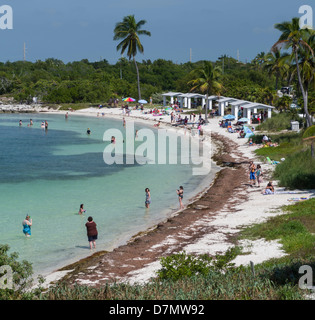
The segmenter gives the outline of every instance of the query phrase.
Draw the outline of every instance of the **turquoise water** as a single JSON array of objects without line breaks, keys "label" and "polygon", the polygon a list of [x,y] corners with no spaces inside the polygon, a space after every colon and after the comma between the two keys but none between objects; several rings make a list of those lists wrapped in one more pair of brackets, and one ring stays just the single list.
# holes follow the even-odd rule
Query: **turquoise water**
[{"label": "turquoise water", "polygon": [[[88,216],[92,216],[97,225],[99,233],[96,250],[110,250],[123,243],[136,233],[149,227],[162,220],[179,207],[176,191],[180,184],[184,186],[186,199],[207,184],[214,175],[214,169],[208,177],[192,176],[191,165],[160,165],[154,164],[138,165],[106,165],[103,159],[103,150],[109,143],[102,140],[106,129],[115,128],[124,132],[121,120],[71,115],[67,121],[61,114],[1,114],[0,119],[1,151],[0,158],[0,200],[1,206],[0,243],[10,245],[10,252],[19,252],[19,259],[25,259],[31,262],[36,273],[46,273],[90,254],[85,225]],[[27,213],[33,218],[32,237],[26,238],[22,232],[22,222]],[[150,208],[146,209],[144,205],[146,187],[150,187],[152,202]],[[41,120],[47,120],[49,125],[47,131],[41,128]],[[83,202],[86,213],[78,216],[79,206]],[[143,124],[135,123],[135,129],[143,129]],[[34,123],[32,127],[27,126],[31,117]],[[88,126],[91,130],[91,135],[85,134]],[[23,122],[22,128],[18,125],[20,118]]]}]

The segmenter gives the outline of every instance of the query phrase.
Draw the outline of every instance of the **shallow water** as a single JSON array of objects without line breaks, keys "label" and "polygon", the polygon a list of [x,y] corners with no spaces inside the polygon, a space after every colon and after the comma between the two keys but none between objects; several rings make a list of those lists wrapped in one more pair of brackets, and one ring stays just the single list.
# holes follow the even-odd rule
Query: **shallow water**
[{"label": "shallow water", "polygon": [[[114,119],[70,115],[67,121],[63,115],[39,114],[1,114],[0,119],[1,150],[0,157],[0,200],[1,206],[0,243],[10,245],[10,252],[18,252],[20,258],[32,262],[35,273],[46,273],[90,254],[85,225],[88,216],[92,216],[97,225],[99,233],[97,244],[97,250],[110,250],[123,243],[134,234],[149,227],[162,220],[179,207],[176,191],[180,184],[184,186],[186,200],[207,185],[218,169],[214,167],[208,177],[192,176],[192,165],[160,165],[156,164],[106,165],[103,159],[103,152],[109,142],[103,141],[104,131],[114,128],[120,130],[126,139],[122,121]],[[27,213],[33,220],[32,237],[26,238],[22,232],[22,222]],[[152,202],[149,210],[144,205],[146,187],[150,187]],[[49,124],[48,131],[41,128],[41,120],[47,120]],[[83,202],[86,213],[78,216],[79,205]],[[135,129],[141,129],[145,125],[136,122]],[[31,117],[34,123],[32,127],[27,126]],[[91,130],[91,135],[85,134],[88,126]],[[21,128],[18,124],[20,118],[24,122]],[[139,146],[142,142],[135,142],[135,147]]]}]

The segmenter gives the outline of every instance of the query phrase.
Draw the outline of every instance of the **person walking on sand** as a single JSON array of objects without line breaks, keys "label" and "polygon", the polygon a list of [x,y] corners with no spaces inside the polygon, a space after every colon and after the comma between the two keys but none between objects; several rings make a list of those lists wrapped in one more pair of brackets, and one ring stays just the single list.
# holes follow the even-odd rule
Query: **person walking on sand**
[{"label": "person walking on sand", "polygon": [[22,224],[23,226],[23,232],[27,238],[28,237],[31,236],[31,232],[32,220],[28,214]]},{"label": "person walking on sand", "polygon": [[145,189],[146,197],[145,204],[146,208],[149,208],[151,201],[150,191],[149,188],[147,188]]},{"label": "person walking on sand", "polygon": [[97,226],[95,222],[94,222],[92,216],[88,217],[88,221],[85,225],[87,229],[87,233],[90,249],[92,249],[92,243],[94,247],[95,250],[96,248],[96,242],[98,235]]},{"label": "person walking on sand", "polygon": [[250,177],[250,186],[254,186],[256,183],[256,178],[255,174],[256,170],[256,167],[253,162],[254,161],[250,161],[249,169]]},{"label": "person walking on sand", "polygon": [[263,173],[262,172],[261,167],[258,163],[256,171],[256,175],[258,187],[260,187],[260,183],[262,182],[262,177]]},{"label": "person walking on sand", "polygon": [[183,209],[184,207],[182,200],[183,202],[183,193],[184,191],[183,186],[180,186],[178,190],[177,189],[178,198],[179,196],[180,209]]}]

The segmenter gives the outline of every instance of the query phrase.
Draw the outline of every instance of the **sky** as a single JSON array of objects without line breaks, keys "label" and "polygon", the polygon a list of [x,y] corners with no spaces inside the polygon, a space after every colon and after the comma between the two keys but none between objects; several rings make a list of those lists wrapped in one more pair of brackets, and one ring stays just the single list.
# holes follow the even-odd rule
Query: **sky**
[{"label": "sky", "polygon": [[61,59],[64,63],[86,59],[92,62],[105,59],[111,64],[115,64],[122,55],[116,49],[118,42],[113,40],[113,31],[116,23],[122,21],[125,16],[134,15],[136,20],[147,20],[143,28],[151,32],[151,37],[145,36],[140,37],[145,52],[136,56],[137,61],[163,59],[172,61],[176,63],[195,62],[201,60],[216,61],[223,53],[236,59],[239,51],[239,59],[244,62],[251,61],[259,52],[268,52],[273,44],[279,39],[280,32],[274,28],[274,24],[290,20],[294,17],[302,17],[299,13],[299,7],[303,5],[311,5],[315,13],[315,0],[174,0],[24,0],[0,0],[0,6],[7,5],[12,6],[13,16],[13,29],[0,30],[0,62],[24,60],[24,42],[26,47],[25,56],[27,61],[45,60],[49,58]]}]

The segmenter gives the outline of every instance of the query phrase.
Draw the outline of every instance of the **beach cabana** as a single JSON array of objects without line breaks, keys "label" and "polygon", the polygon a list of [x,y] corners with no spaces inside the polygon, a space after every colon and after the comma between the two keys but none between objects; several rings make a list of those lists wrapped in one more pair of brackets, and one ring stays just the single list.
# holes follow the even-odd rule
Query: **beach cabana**
[{"label": "beach cabana", "polygon": [[245,105],[251,104],[250,103],[250,102],[243,100],[236,100],[238,101],[231,102],[229,103],[231,107],[231,114],[232,114],[235,116],[235,120],[238,120],[239,116],[239,110],[241,110],[241,108]]},{"label": "beach cabana", "polygon": [[256,114],[258,111],[259,110],[267,111],[268,118],[271,118],[272,111],[275,107],[259,103],[250,103],[243,106],[243,117],[250,119],[252,114]]},{"label": "beach cabana", "polygon": [[224,116],[225,112],[225,107],[227,107],[229,103],[237,101],[238,100],[234,98],[224,97],[220,97],[217,101],[219,105],[218,111],[220,116]]},{"label": "beach cabana", "polygon": [[[209,110],[212,110],[213,108],[213,101],[218,99],[218,96],[213,95],[208,97],[209,105]],[[202,106],[204,108],[205,103],[203,103]]]},{"label": "beach cabana", "polygon": [[163,98],[163,106],[166,106],[166,97],[170,97],[170,103],[173,104],[174,104],[174,98],[179,96],[180,95],[184,94],[180,92],[169,92],[167,93],[162,94]]},{"label": "beach cabana", "polygon": [[202,100],[202,107],[205,103],[205,96],[197,93],[186,93],[178,96],[179,100],[180,100],[181,106],[186,108],[191,109],[191,99],[196,99],[201,98]]}]

